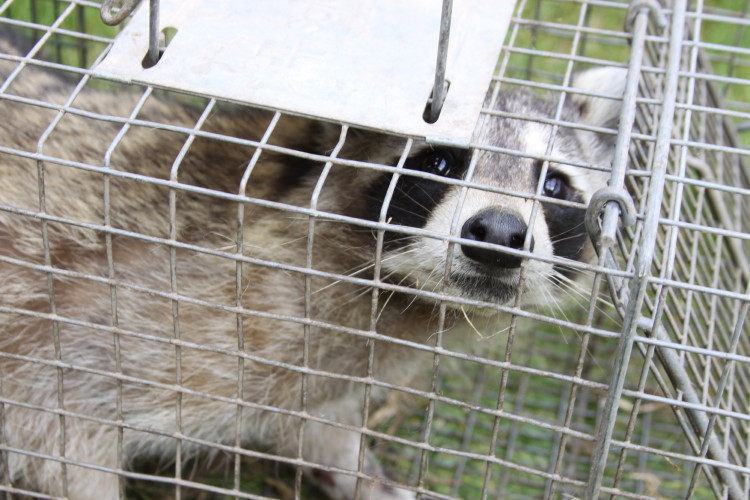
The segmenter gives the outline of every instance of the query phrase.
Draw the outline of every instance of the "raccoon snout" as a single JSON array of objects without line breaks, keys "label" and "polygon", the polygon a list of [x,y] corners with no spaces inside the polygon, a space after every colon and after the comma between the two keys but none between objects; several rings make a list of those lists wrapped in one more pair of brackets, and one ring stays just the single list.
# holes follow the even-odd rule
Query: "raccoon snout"
[{"label": "raccoon snout", "polygon": [[[528,227],[519,216],[502,210],[498,208],[488,208],[479,212],[467,220],[462,227],[461,237],[470,240],[495,244],[518,250],[522,249]],[[471,259],[483,264],[495,267],[511,269],[520,267],[523,258],[500,251],[462,245],[461,248],[464,254]],[[532,236],[529,250],[533,251],[534,241]]]}]

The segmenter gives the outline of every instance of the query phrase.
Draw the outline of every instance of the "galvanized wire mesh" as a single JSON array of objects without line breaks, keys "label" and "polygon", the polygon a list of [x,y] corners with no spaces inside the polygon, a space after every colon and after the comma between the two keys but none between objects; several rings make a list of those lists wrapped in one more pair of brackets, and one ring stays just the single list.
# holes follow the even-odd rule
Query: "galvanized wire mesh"
[{"label": "galvanized wire mesh", "polygon": [[[601,250],[594,278],[570,309],[542,311],[497,307],[511,313],[504,324],[479,328],[469,345],[445,347],[412,346],[434,353],[431,374],[407,387],[359,378],[367,387],[396,389],[384,408],[362,407],[369,430],[360,429],[394,481],[435,498],[726,498],[750,497],[750,346],[745,318],[750,300],[750,189],[747,146],[750,141],[750,2],[676,2],[663,6],[650,2],[525,0],[519,1],[490,92],[518,88],[559,99],[569,89],[572,73],[601,65],[630,67],[638,79],[622,106],[635,117],[633,129],[620,127],[620,160],[614,161],[612,186],[627,188],[635,203],[637,224],[615,231],[619,214],[611,203],[601,222],[603,239],[609,236],[614,244]],[[66,456],[65,432],[50,432],[53,452],[14,448],[5,415],[15,407],[48,414],[51,427],[85,419],[116,429],[116,452],[121,458],[124,432],[143,432],[177,440],[172,461],[130,465],[120,460],[111,471],[123,478],[123,488],[131,498],[200,498],[228,496],[247,498],[318,498],[294,467],[310,463],[243,447],[238,431],[234,442],[204,442],[179,432],[183,400],[198,396],[227,406],[235,416],[254,406],[228,395],[196,392],[176,371],[174,383],[160,388],[174,393],[178,435],[122,421],[123,385],[160,385],[128,374],[119,354],[120,342],[142,341],[163,345],[179,361],[185,349],[231,358],[237,365],[237,390],[242,393],[243,365],[257,360],[228,349],[195,344],[180,337],[180,318],[201,310],[222,311],[231,321],[244,315],[303,324],[307,336],[316,325],[311,316],[281,318],[227,304],[207,303],[181,294],[176,281],[179,254],[195,252],[238,263],[232,279],[242,284],[243,262],[302,275],[311,291],[312,279],[343,279],[315,268],[310,252],[293,262],[239,260],[242,248],[227,250],[176,243],[175,233],[137,234],[119,229],[109,220],[71,218],[62,207],[45,206],[44,183],[54,182],[56,169],[73,169],[101,179],[104,206],[140,182],[162,187],[169,222],[181,217],[176,192],[236,202],[240,222],[258,205],[294,216],[317,216],[324,220],[351,222],[347,216],[319,210],[314,197],[308,206],[291,206],[266,200],[248,200],[243,193],[210,190],[181,182],[179,168],[194,141],[213,141],[239,150],[251,164],[268,151],[321,162],[324,176],[350,134],[346,126],[326,158],[274,145],[274,131],[287,116],[272,110],[261,137],[232,137],[205,125],[207,118],[227,112],[217,100],[96,80],[89,70],[108,48],[116,31],[100,27],[96,2],[7,0],[0,5],[0,28],[21,40],[17,53],[0,54],[0,97],[21,115],[28,106],[48,110],[49,124],[18,145],[0,144],[0,157],[24,157],[32,170],[41,164],[47,178],[25,206],[1,206],[0,210],[39,227],[42,236],[54,225],[68,225],[106,238],[108,261],[101,272],[63,268],[54,262],[46,237],[40,238],[42,260],[0,254],[1,263],[46,278],[51,298],[57,281],[97,283],[112,303],[111,316],[94,322],[55,311],[23,311],[6,298],[0,302],[4,323],[19,314],[53,324],[50,358],[23,359],[12,352],[0,352],[3,363],[25,361],[48,373],[58,388],[58,404],[51,408],[2,397],[2,492],[47,498],[12,481],[8,464],[14,455],[34,455],[65,467],[87,462]],[[101,170],[117,163],[117,149],[138,129],[181,139],[163,178],[145,178],[124,168]],[[111,239],[122,235],[168,251],[165,289],[153,290],[133,277],[119,278]],[[119,396],[114,420],[70,412],[65,405],[64,380],[69,371],[81,371],[115,383]],[[59,334],[67,328],[85,328],[114,337],[112,364],[104,368],[67,363],[59,345]],[[130,318],[118,318],[117,301],[147,292],[175,319],[171,338],[127,327]],[[49,147],[58,129],[75,125],[76,120],[94,122],[102,131],[99,165],[82,162],[72,152]],[[47,96],[15,94],[13,82],[35,72],[50,72],[63,77],[64,100],[50,102]],[[81,97],[94,89],[121,93],[123,106],[111,110],[87,109]],[[192,109],[166,117],[148,112],[155,96]],[[325,371],[297,369],[305,377],[346,377]],[[229,459],[217,464],[192,452],[195,448]],[[374,330],[346,333],[390,343]],[[361,226],[382,231],[386,223],[358,221]],[[549,121],[559,127],[573,127],[558,116]],[[310,419],[304,412],[268,408]],[[352,162],[357,168],[389,168]],[[373,279],[349,278],[374,286]],[[475,152],[491,145],[473,144]],[[413,145],[404,140],[404,155]]]}]

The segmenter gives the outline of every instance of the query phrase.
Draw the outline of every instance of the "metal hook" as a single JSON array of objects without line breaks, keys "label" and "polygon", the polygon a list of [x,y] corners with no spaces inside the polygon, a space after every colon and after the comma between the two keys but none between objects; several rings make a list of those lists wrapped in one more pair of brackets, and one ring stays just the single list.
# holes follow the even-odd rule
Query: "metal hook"
[{"label": "metal hook", "polygon": [[636,17],[644,8],[649,10],[650,17],[655,26],[660,30],[664,29],[667,25],[667,19],[658,0],[633,0],[629,6],[624,25],[624,30],[627,32],[632,32]]},{"label": "metal hook", "polygon": [[599,217],[608,202],[616,202],[620,208],[620,214],[624,228],[631,226],[636,223],[636,210],[631,196],[624,189],[617,189],[610,187],[605,187],[598,190],[591,198],[585,217],[585,226],[592,241],[597,245],[600,243],[601,231],[598,222]]},{"label": "metal hook", "polygon": [[[100,9],[100,16],[103,22],[108,25],[113,26],[120,24],[127,17],[131,14],[140,3],[141,0],[104,0]],[[120,3],[124,4],[116,11],[115,6]]]}]

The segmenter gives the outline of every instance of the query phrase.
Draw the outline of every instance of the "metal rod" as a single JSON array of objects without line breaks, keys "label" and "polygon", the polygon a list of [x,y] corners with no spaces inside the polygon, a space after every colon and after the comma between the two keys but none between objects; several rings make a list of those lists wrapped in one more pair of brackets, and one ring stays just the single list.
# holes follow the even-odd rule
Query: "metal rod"
[{"label": "metal rod", "polygon": [[451,21],[452,0],[443,0],[442,8],[440,34],[437,57],[435,79],[432,96],[432,100],[429,107],[428,122],[433,123],[438,120],[445,98],[447,89],[447,85],[445,77]]},{"label": "metal rod", "polygon": [[159,0],[150,0],[149,19],[149,45],[148,54],[150,61],[155,65],[158,61],[160,56],[159,53]]},{"label": "metal rod", "polygon": [[[592,500],[599,497],[616,419],[639,318],[646,293],[657,239],[658,219],[664,192],[665,178],[669,160],[669,154],[678,84],[681,51],[684,32],[685,14],[687,7],[685,0],[676,0],[673,8],[663,105],[659,119],[655,157],[648,192],[644,224],[636,263],[636,272],[631,282],[629,299],[625,306],[625,317],[617,350],[603,414],[597,432],[597,446],[593,455],[585,498]],[[643,6],[636,22],[644,22],[649,9]],[[609,230],[605,225],[603,232]]]}]

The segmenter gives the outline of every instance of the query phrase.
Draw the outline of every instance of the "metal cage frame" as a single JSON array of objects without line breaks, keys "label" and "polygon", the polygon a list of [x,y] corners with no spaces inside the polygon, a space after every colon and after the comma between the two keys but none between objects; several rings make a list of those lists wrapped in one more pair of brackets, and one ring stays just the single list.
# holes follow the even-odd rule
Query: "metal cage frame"
[{"label": "metal cage frame", "polygon": [[[609,186],[592,199],[587,224],[598,249],[598,262],[577,266],[594,277],[578,311],[559,317],[514,306],[477,304],[509,314],[509,326],[497,335],[503,345],[494,353],[448,350],[439,332],[433,348],[370,332],[325,325],[369,340],[399,343],[434,355],[427,388],[419,389],[352,377],[366,386],[363,426],[350,428],[375,445],[394,481],[427,498],[707,498],[740,499],[750,497],[750,329],[745,321],[750,303],[750,126],[750,45],[750,1],[728,7],[676,0],[666,7],[653,0],[519,0],[490,92],[514,87],[556,96],[559,103],[571,92],[571,76],[581,68],[610,65],[629,69],[619,130],[596,130],[618,136]],[[398,174],[414,142],[406,137],[400,164],[394,167],[338,158],[350,128],[343,124],[337,145],[326,157],[273,145],[274,128],[286,114],[273,110],[264,135],[256,141],[201,130],[206,120],[222,103],[209,96],[177,96],[201,104],[195,124],[169,124],[139,117],[158,89],[140,86],[128,116],[109,115],[76,107],[76,98],[95,82],[91,69],[106,53],[117,30],[104,37],[90,29],[101,4],[87,0],[48,0],[55,13],[50,19],[35,12],[35,0],[0,1],[0,26],[31,35],[31,49],[22,54],[0,54],[0,63],[10,68],[8,79],[0,82],[0,100],[47,109],[53,117],[32,148],[25,150],[0,144],[0,155],[19,156],[39,166],[40,191],[35,208],[0,205],[2,212],[41,224],[70,224],[105,236],[108,247],[108,277],[57,268],[45,246],[45,262],[35,263],[0,253],[0,262],[47,275],[52,311],[19,310],[0,301],[0,313],[34,316],[57,325],[73,324],[113,335],[115,351],[121,336],[173,345],[178,366],[182,348],[236,357],[240,394],[242,363],[258,358],[183,341],[120,328],[116,308],[118,289],[147,293],[168,301],[221,309],[228,314],[264,316],[264,312],[217,304],[201,304],[177,290],[151,290],[116,279],[111,239],[119,235],[170,248],[173,277],[178,249],[235,261],[240,284],[243,262],[272,267],[304,275],[309,289],[314,276],[372,287],[372,326],[376,323],[380,291],[398,290],[435,299],[446,297],[380,281],[380,261],[376,259],[373,280],[316,271],[309,250],[305,267],[241,257],[241,233],[236,250],[220,251],[177,242],[174,233],[160,237],[123,231],[108,223],[67,219],[45,210],[44,164],[105,175],[104,207],[110,207],[108,183],[115,178],[158,185],[169,191],[169,220],[177,218],[177,191],[236,202],[241,221],[247,206],[259,205],[310,218],[310,247],[319,220],[353,223],[376,231],[380,253],[385,230],[393,230],[383,216],[374,223],[319,210],[315,196],[305,208],[245,196],[249,174],[262,153],[272,152],[324,163],[319,187],[333,164]],[[304,484],[300,466],[320,465],[241,447],[239,431],[234,444],[198,442],[179,435],[175,464],[161,473],[128,471],[121,460],[113,473],[138,485],[163,485],[153,494],[189,498],[199,492],[236,498],[317,498]],[[238,193],[212,192],[179,182],[178,170],[193,141],[204,139],[254,150]],[[180,135],[185,140],[168,178],[155,179],[109,168],[110,157],[131,128],[144,127]],[[35,455],[35,451],[10,447],[4,414],[13,405],[55,415],[63,428],[67,419],[98,419],[66,410],[62,384],[67,370],[91,370],[68,363],[57,348],[55,358],[25,360],[57,371],[60,398],[55,409],[7,399],[0,384],[0,489],[8,496],[51,497],[13,485],[8,472],[8,454]],[[98,166],[45,153],[45,142],[67,116],[120,127]],[[60,316],[53,307],[56,279],[89,280],[109,290],[114,308],[108,324],[94,324]],[[24,71],[41,69],[73,76],[76,81],[63,104],[13,93],[13,80]],[[181,445],[202,445],[230,457],[218,481],[192,475]],[[262,469],[271,479],[248,491],[248,459],[290,465],[293,472],[279,473],[272,464]],[[369,400],[372,387],[390,389],[397,394],[383,411],[370,412]],[[181,388],[178,397],[193,395],[235,405],[238,413],[257,404]],[[121,458],[124,432],[160,432],[127,424],[120,419],[98,423],[116,427]],[[65,455],[65,433],[59,433],[58,454],[38,456],[66,467],[79,464]],[[93,373],[123,383],[154,384],[124,375],[119,365],[115,372]],[[400,228],[401,233],[440,238],[452,249],[461,239]],[[524,156],[523,152],[471,143],[472,154],[485,150]],[[341,375],[278,364],[305,377]],[[557,128],[582,126],[562,121],[561,107],[548,123]],[[713,40],[706,25],[729,33],[731,40]],[[314,318],[289,317],[306,331],[316,325]],[[605,16],[625,23],[623,29],[601,25]],[[306,413],[272,408],[313,421],[326,421]],[[492,189],[469,181],[452,180],[463,188]],[[555,19],[561,8],[578,10],[566,20]],[[417,410],[401,409],[402,399],[416,400]],[[539,195],[508,193],[539,204]],[[21,359],[19,355],[0,351],[0,360]],[[451,297],[456,304],[478,305],[466,299]],[[499,114],[484,108],[480,120]],[[441,325],[445,318],[446,304],[439,307]],[[365,478],[361,456],[357,477]]]}]

